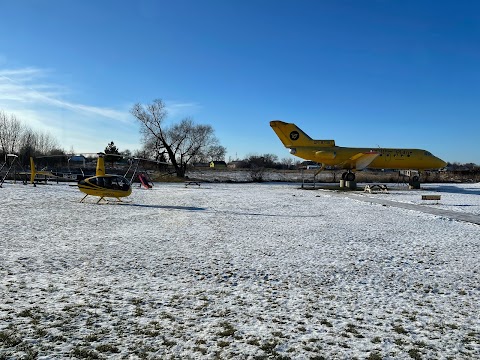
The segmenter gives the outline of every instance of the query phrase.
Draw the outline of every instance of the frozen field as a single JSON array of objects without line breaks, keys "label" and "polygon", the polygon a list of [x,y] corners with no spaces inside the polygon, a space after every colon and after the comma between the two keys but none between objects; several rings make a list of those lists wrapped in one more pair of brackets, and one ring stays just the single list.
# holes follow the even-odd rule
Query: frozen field
[{"label": "frozen field", "polygon": [[[296,185],[272,184],[204,184],[186,188],[181,184],[156,184],[152,190],[135,189],[127,204],[94,205],[94,197],[86,204],[77,203],[83,197],[75,188],[64,185],[29,186],[5,184],[0,193],[0,359],[40,358],[197,359],[480,359],[480,226],[420,212],[359,201],[326,191],[300,191]],[[420,195],[430,191],[391,190],[389,194],[360,195],[418,204],[419,209],[426,206],[480,214],[480,184],[448,185],[425,185],[432,191],[441,190],[442,199],[438,204],[421,202]]]},{"label": "frozen field", "polygon": [[[387,192],[390,194],[384,194],[378,191],[374,194],[363,193],[362,196],[369,196],[420,205],[436,205],[433,207],[439,209],[469,213],[480,216],[480,183],[476,184],[422,184],[422,190],[408,191],[406,186],[394,186]],[[420,198],[423,194],[427,195],[432,194],[441,195],[441,201],[425,201]]]}]

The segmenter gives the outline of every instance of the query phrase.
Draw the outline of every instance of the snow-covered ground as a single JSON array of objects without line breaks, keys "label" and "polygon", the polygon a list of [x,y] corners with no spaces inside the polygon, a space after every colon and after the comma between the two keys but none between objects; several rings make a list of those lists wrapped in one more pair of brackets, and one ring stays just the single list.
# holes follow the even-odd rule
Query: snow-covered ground
[{"label": "snow-covered ground", "polygon": [[[464,212],[474,214],[480,216],[480,183],[468,184],[421,184],[421,190],[409,191],[407,186],[401,186],[395,185],[389,188],[388,195],[378,191],[374,194],[365,193],[362,195],[371,197],[382,198],[395,201],[421,205],[434,205],[435,208],[453,211]],[[434,195],[442,197],[439,201],[428,201],[422,200],[422,195]],[[361,183],[358,187],[362,187]]]},{"label": "snow-covered ground", "polygon": [[[247,359],[277,358],[306,359],[480,359],[480,285],[479,264],[480,226],[410,210],[358,201],[319,190],[306,192],[291,184],[205,184],[199,187],[180,184],[156,184],[152,190],[135,189],[128,203],[99,205],[78,202],[82,196],[76,189],[64,184],[33,187],[6,183],[0,191],[0,359],[52,358]],[[421,194],[443,188],[441,202],[418,206],[435,206],[480,214],[480,185],[433,185],[436,189],[413,191],[391,190],[389,194],[364,195],[421,204]]]}]

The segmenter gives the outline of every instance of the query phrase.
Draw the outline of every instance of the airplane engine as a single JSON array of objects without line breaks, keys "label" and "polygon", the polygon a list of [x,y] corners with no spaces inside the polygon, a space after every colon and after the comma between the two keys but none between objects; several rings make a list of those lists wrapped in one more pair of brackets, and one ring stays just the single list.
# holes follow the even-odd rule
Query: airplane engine
[{"label": "airplane engine", "polygon": [[322,160],[331,160],[335,159],[336,155],[336,152],[332,151],[318,151],[316,152],[315,153],[316,159],[318,159],[320,163],[321,161]]},{"label": "airplane engine", "polygon": [[295,155],[297,151],[296,150],[295,148],[290,148],[289,153],[293,155]]}]

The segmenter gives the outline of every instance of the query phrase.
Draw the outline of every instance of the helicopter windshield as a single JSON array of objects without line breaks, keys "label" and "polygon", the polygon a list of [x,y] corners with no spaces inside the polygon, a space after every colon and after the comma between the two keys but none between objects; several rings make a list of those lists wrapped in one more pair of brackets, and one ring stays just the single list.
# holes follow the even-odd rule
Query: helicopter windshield
[{"label": "helicopter windshield", "polygon": [[130,187],[130,182],[122,176],[116,175],[114,176],[97,176],[90,179],[88,181],[90,184],[99,186],[103,188],[115,190],[127,191]]},{"label": "helicopter windshield", "polygon": [[114,176],[110,178],[111,180],[111,185],[112,189],[117,189],[125,191],[129,189],[130,185],[130,183],[127,179],[122,176]]}]

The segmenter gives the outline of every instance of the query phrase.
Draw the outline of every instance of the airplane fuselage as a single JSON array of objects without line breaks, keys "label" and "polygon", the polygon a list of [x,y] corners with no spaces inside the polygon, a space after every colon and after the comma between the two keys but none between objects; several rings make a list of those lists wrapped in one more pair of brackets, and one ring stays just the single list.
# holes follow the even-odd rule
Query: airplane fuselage
[{"label": "airplane fuselage", "polygon": [[335,147],[325,147],[319,148],[315,146],[303,146],[292,148],[295,155],[304,159],[313,161],[330,166],[338,166],[345,169],[352,170],[356,168],[348,160],[359,153],[378,153],[378,155],[367,167],[371,169],[413,169],[422,170],[437,169],[446,166],[444,162],[427,151],[420,149],[388,148],[354,148],[334,146]]}]

